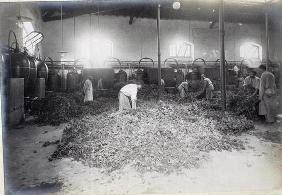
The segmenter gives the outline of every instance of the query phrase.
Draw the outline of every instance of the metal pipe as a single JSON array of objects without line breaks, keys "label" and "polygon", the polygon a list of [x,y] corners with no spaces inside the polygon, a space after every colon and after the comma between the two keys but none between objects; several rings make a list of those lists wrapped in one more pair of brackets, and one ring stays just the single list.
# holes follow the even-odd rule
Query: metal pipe
[{"label": "metal pipe", "polygon": [[157,15],[157,42],[158,46],[157,44],[158,50],[158,87],[159,91],[158,89],[158,95],[160,99],[161,82],[161,59],[160,44],[160,6],[161,8],[160,4],[158,4]]},{"label": "metal pipe", "polygon": [[266,4],[265,19],[265,25],[266,41],[266,68],[268,71],[269,67],[270,58],[269,55],[269,21],[268,12],[268,8],[267,10],[268,5]]},{"label": "metal pipe", "polygon": [[226,87],[225,70],[225,55],[224,38],[224,0],[220,0],[219,11],[219,31],[220,49],[220,68],[221,86],[221,95],[222,107],[222,111],[225,111],[226,109]]},{"label": "metal pipe", "polygon": [[63,35],[63,5],[61,2],[61,10],[60,8],[61,16],[61,49],[63,52],[63,44],[64,40]]}]

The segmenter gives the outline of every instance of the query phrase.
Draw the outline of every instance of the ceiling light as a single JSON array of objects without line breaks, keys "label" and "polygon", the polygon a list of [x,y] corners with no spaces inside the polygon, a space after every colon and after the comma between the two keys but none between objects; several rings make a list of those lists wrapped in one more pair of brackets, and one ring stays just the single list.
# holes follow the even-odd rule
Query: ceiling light
[{"label": "ceiling light", "polygon": [[210,21],[209,24],[212,24],[212,21]]},{"label": "ceiling light", "polygon": [[242,23],[238,23],[239,27],[240,26],[244,25]]},{"label": "ceiling light", "polygon": [[180,9],[180,5],[181,6],[179,1],[175,1],[174,3],[173,1],[173,9],[177,10]]},{"label": "ceiling light", "polygon": [[200,10],[200,8],[197,9]]}]

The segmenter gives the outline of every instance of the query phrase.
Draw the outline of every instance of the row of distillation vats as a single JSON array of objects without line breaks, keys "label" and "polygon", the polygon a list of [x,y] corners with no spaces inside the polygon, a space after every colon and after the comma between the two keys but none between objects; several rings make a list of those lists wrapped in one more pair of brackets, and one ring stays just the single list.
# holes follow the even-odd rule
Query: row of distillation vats
[{"label": "row of distillation vats", "polygon": [[[110,58],[105,61],[103,68],[84,68],[83,63],[76,61],[70,62],[54,61],[49,57],[42,58],[29,55],[25,48],[20,50],[15,33],[10,30],[8,41],[8,47],[3,50],[3,55],[2,59],[5,66],[8,77],[5,81],[9,89],[7,89],[9,104],[9,112],[11,113],[19,111],[20,109],[21,113],[28,110],[28,102],[45,97],[45,92],[51,93],[55,91],[68,92],[73,92],[82,90],[83,82],[87,77],[91,76],[94,88],[101,90],[119,90],[126,82],[137,81],[145,84],[158,85],[158,69],[155,65],[156,63],[150,58],[142,58],[138,61],[121,61],[116,58]],[[165,83],[165,88],[169,89],[173,89],[178,85],[185,80],[189,80],[192,92],[200,89],[200,74],[206,74],[214,83],[216,89],[219,89],[220,79],[220,71],[219,60],[206,62],[204,59],[199,58],[189,62],[182,61],[172,58],[168,58],[163,61],[161,68],[161,76]],[[227,86],[232,87],[236,87],[238,78],[247,72],[246,60],[238,61],[226,62],[226,76]],[[11,42],[12,36],[14,37],[14,42]],[[39,39],[37,34],[34,39]],[[23,94],[17,94],[22,90]],[[41,32],[42,39],[44,38]],[[172,92],[175,90],[169,90]]]}]

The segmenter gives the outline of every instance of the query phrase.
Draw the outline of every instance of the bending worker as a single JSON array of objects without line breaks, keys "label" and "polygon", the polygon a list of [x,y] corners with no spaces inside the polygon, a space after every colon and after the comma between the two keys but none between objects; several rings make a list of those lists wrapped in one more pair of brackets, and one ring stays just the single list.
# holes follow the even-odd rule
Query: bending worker
[{"label": "bending worker", "polygon": [[188,87],[189,85],[187,80],[183,82],[178,86],[178,90],[180,94],[181,99],[182,98],[185,98],[186,94],[187,92],[188,94]]},{"label": "bending worker", "polygon": [[138,90],[142,87],[140,83],[138,84],[128,84],[121,88],[119,94],[119,110],[122,111],[124,109],[136,109],[137,94]]},{"label": "bending worker", "polygon": [[202,74],[201,77],[201,78],[204,82],[203,90],[201,94],[205,95],[205,97],[208,101],[209,100],[212,98],[213,94],[214,87],[210,79],[204,76],[206,75]]},{"label": "bending worker", "polygon": [[260,83],[260,78],[259,78],[255,75],[257,74],[256,71],[252,70],[249,74],[250,75],[246,77],[243,84],[244,88],[250,88],[255,90],[254,95],[258,94]]},{"label": "bending worker", "polygon": [[87,77],[87,78],[84,83],[83,89],[84,95],[84,103],[87,102],[93,101],[93,90],[92,83],[91,81],[92,77]]}]

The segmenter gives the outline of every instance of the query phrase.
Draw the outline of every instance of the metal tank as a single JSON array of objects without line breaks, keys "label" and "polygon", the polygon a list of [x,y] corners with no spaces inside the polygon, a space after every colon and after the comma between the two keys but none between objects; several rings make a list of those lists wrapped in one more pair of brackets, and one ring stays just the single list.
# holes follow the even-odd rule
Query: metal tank
[{"label": "metal tank", "polygon": [[73,92],[78,90],[80,86],[80,77],[76,69],[75,64],[73,68],[70,72],[67,73],[67,91],[69,92]]},{"label": "metal tank", "polygon": [[40,78],[44,78],[46,83],[48,80],[48,67],[46,63],[45,62],[47,58],[46,56],[44,59],[44,60],[39,62],[37,66],[37,77]]}]

